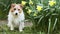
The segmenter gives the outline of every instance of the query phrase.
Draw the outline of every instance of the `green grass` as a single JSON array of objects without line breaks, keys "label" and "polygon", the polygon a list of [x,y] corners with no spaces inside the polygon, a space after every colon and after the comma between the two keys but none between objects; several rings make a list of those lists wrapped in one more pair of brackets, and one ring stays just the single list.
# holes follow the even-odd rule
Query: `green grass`
[{"label": "green grass", "polygon": [[24,30],[25,31],[19,32],[18,28],[14,28],[16,29],[12,31],[10,30],[9,29],[6,25],[2,25],[1,27],[0,25],[0,34],[33,34],[31,31],[30,27],[25,27]]},{"label": "green grass", "polygon": [[30,28],[32,27],[25,27],[23,31],[21,32],[19,32],[18,28],[14,28],[16,29],[12,31],[5,25],[1,25],[3,26],[0,26],[0,34],[44,34],[46,33],[39,31],[41,32],[35,32]]},{"label": "green grass", "polygon": [[[46,32],[42,32],[41,30],[38,32],[32,31],[34,30],[30,27],[25,27],[23,31],[21,32],[19,32],[18,28],[15,28],[12,32],[6,25],[2,25],[1,27],[0,25],[0,34],[48,34]],[[60,34],[60,31],[56,32],[54,33],[56,34]],[[51,34],[52,34],[52,33],[51,32]]]}]

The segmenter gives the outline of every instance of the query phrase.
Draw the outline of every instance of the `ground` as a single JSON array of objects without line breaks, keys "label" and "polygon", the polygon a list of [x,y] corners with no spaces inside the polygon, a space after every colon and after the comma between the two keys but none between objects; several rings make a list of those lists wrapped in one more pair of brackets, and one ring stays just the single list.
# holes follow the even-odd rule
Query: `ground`
[{"label": "ground", "polygon": [[[8,21],[6,20],[0,20],[0,26],[8,23]],[[25,22],[25,26],[28,27],[32,26],[32,23],[30,22]]]}]

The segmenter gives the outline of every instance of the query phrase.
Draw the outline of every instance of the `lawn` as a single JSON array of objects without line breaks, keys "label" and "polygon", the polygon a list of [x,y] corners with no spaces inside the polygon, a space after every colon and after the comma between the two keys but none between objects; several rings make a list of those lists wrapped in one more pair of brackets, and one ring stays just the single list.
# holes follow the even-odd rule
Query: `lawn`
[{"label": "lawn", "polygon": [[16,29],[12,31],[10,30],[9,29],[6,25],[2,25],[1,27],[0,25],[0,34],[33,34],[32,29],[31,31],[30,27],[25,27],[24,30],[25,31],[19,32],[18,28],[14,28]]},{"label": "lawn", "polygon": [[6,25],[2,25],[1,27],[0,25],[0,34],[46,34],[43,32],[35,32],[30,28],[32,27],[25,27],[23,31],[21,32],[19,32],[18,28],[14,28],[16,29],[12,31],[10,30],[9,29]]},{"label": "lawn", "polygon": [[[38,32],[34,30],[30,27],[25,27],[23,31],[21,32],[19,32],[18,28],[14,28],[16,29],[12,31],[8,29],[10,28],[7,27],[7,25],[3,25],[1,26],[0,27],[0,34],[48,34],[46,32],[40,31]],[[50,34],[60,34],[60,31],[52,31],[54,32]]]}]

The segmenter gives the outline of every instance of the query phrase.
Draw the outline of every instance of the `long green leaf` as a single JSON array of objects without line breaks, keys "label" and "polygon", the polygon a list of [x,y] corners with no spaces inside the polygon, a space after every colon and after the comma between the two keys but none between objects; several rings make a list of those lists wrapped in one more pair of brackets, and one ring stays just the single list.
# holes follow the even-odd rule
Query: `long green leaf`
[{"label": "long green leaf", "polygon": [[48,34],[50,33],[51,21],[51,17],[49,20],[48,32]]},{"label": "long green leaf", "polygon": [[41,20],[42,20],[44,16],[41,16],[41,17],[38,22],[38,24],[39,24]]},{"label": "long green leaf", "polygon": [[57,23],[57,18],[56,17],[53,27],[53,31]]}]

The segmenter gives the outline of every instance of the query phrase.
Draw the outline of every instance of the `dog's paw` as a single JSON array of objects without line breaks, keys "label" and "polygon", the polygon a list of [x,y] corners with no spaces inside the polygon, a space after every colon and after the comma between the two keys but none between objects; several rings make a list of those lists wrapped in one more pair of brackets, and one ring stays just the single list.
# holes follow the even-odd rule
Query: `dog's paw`
[{"label": "dog's paw", "polygon": [[15,29],[14,28],[10,28],[11,31]]},{"label": "dog's paw", "polygon": [[19,30],[21,32],[24,30]]},{"label": "dog's paw", "polygon": [[10,29],[12,31],[15,29]]}]

